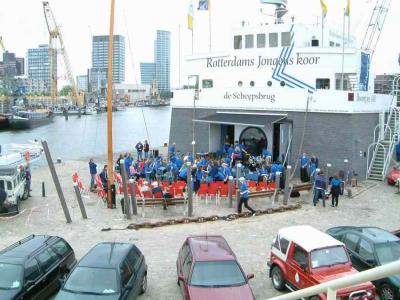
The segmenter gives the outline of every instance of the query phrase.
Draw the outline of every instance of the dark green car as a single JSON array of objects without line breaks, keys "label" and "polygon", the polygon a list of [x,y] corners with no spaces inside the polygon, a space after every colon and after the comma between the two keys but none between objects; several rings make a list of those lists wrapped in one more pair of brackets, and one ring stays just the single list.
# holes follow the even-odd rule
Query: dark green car
[{"label": "dark green car", "polygon": [[[371,268],[389,263],[400,259],[400,238],[393,234],[383,229],[375,227],[365,227],[343,226],[328,229],[327,233],[344,243],[348,250],[353,266],[359,271],[363,271]],[[373,282],[379,293],[381,300],[391,300],[400,299],[400,274],[393,276],[387,277]]]}]

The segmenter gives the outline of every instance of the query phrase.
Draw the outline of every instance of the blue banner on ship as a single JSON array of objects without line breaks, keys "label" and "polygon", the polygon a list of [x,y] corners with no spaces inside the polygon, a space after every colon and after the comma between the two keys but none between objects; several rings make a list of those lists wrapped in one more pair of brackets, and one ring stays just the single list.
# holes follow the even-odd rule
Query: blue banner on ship
[{"label": "blue banner on ship", "polygon": [[361,54],[361,67],[360,71],[359,88],[360,91],[368,91],[369,76],[370,62],[370,54],[363,52]]}]

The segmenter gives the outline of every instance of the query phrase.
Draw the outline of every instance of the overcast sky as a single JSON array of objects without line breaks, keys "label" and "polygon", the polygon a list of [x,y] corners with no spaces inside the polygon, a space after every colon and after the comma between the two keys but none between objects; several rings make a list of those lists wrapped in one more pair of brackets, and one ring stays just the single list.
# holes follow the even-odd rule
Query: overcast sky
[{"label": "overcast sky", "polygon": [[[181,49],[182,57],[191,52],[191,33],[187,28],[187,15],[189,0],[116,0],[116,16],[115,33],[124,35],[126,39],[126,82],[135,83],[134,72],[140,84],[139,62],[152,61],[155,33],[157,29],[168,30],[172,32],[172,60],[171,69],[173,87],[178,85],[179,39],[179,29],[181,25]],[[110,0],[50,0],[50,5],[62,32],[70,59],[74,76],[84,74],[91,65],[91,35],[108,34]],[[7,49],[19,56],[26,56],[26,50],[48,42],[48,35],[41,0],[0,0],[1,5],[0,16],[0,33]],[[260,14],[259,0],[212,0],[212,38],[213,50],[228,50],[231,46],[231,29],[244,20],[255,23],[265,17]],[[400,27],[400,1],[394,0],[390,9],[374,59],[376,73],[386,73],[399,72],[398,57],[400,50],[400,41],[398,32]],[[377,0],[352,0],[351,21],[351,30],[353,35],[362,40],[374,7]],[[288,0],[288,17],[295,16],[296,22],[315,23],[321,15],[320,0]],[[208,13],[195,11],[195,52],[205,52],[208,48]],[[339,31],[342,27],[343,11],[347,0],[325,0],[328,7],[327,22],[335,25]],[[128,44],[127,31],[128,29],[132,47],[133,64]],[[196,9],[198,0],[193,0]]]}]

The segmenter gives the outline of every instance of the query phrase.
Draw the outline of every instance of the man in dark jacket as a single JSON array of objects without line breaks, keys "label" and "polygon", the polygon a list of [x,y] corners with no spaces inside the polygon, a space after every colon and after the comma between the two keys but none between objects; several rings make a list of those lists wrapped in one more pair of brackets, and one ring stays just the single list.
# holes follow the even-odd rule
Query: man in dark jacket
[{"label": "man in dark jacket", "polygon": [[318,172],[319,169],[317,169],[318,174],[316,177],[314,187],[314,194],[313,203],[315,207],[319,199],[321,198],[323,201],[323,207],[325,207],[325,196],[326,184],[326,180],[323,171]]},{"label": "man in dark jacket", "polygon": [[144,146],[143,145],[140,141],[136,144],[136,146],[135,147],[137,151],[137,156],[139,161],[141,161],[143,159],[142,155]]},{"label": "man in dark jacket", "polygon": [[144,158],[147,159],[149,158],[149,152],[150,148],[149,144],[147,140],[145,140],[144,145],[144,149],[143,147],[144,153]]},{"label": "man in dark jacket", "polygon": [[95,178],[97,174],[97,167],[96,163],[95,163],[93,158],[91,158],[89,162],[89,167],[91,179],[90,184],[90,190],[93,191],[95,187]]},{"label": "man in dark jacket", "polygon": [[107,192],[108,188],[108,178],[107,165],[104,165],[104,167],[102,171],[99,176],[100,176],[100,177],[103,187]]}]

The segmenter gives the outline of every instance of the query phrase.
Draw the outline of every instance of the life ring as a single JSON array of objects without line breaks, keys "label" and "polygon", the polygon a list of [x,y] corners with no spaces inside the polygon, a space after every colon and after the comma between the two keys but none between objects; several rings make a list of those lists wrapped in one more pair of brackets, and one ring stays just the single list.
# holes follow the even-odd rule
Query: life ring
[{"label": "life ring", "polygon": [[28,163],[30,159],[30,152],[29,151],[25,151],[24,156],[25,159]]}]

